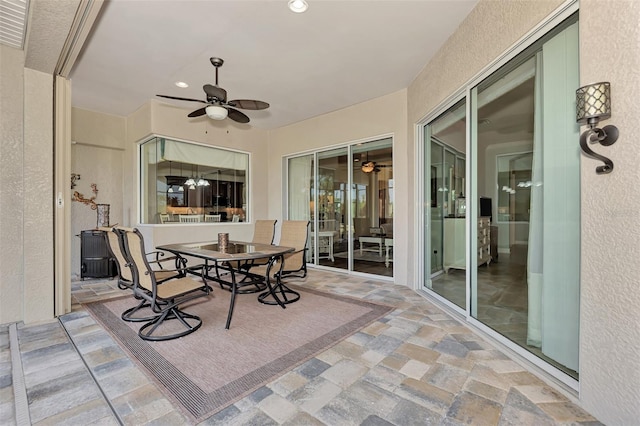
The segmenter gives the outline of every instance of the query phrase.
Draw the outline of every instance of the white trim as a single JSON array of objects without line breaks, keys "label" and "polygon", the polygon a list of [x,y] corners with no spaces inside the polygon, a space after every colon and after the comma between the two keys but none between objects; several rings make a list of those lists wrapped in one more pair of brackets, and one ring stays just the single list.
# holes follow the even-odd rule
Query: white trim
[{"label": "white trim", "polygon": [[[135,226],[146,225],[159,225],[148,223],[143,224],[141,221],[142,208],[141,191],[141,187],[140,183],[142,178],[141,157],[141,146],[155,138],[162,138],[179,142],[190,144],[248,155],[248,164],[245,177],[246,182],[249,186],[247,193],[246,213],[245,220],[239,224],[248,224],[253,223],[253,209],[252,205],[253,201],[253,185],[250,184],[252,176],[251,172],[253,157],[252,153],[247,151],[203,143],[161,134],[152,133],[135,142],[136,148],[136,181],[135,185],[136,191],[136,199]],[[233,222],[224,222],[225,225]],[[208,223],[209,226],[214,223]]]}]

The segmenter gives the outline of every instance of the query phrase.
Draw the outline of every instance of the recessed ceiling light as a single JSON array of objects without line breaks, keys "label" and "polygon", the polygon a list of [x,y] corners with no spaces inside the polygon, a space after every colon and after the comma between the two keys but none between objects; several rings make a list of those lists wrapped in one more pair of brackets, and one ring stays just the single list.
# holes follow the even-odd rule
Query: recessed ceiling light
[{"label": "recessed ceiling light", "polygon": [[190,86],[185,82],[179,81],[178,81],[174,83],[176,86],[182,88],[186,88]]},{"label": "recessed ceiling light", "polygon": [[289,0],[288,5],[291,11],[295,12],[296,13],[301,13],[305,12],[308,8],[308,3],[304,0]]}]

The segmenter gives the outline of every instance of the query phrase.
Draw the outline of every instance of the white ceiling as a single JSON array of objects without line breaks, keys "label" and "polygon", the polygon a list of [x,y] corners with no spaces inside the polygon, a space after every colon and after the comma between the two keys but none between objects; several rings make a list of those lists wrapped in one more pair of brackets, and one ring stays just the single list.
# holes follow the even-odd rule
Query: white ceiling
[{"label": "white ceiling", "polygon": [[[309,0],[309,10],[302,14],[292,13],[287,6],[287,0],[250,1],[246,0],[111,0],[105,2],[101,15],[71,74],[74,107],[126,117],[151,99],[171,103],[185,109],[185,115],[203,105],[193,102],[173,101],[154,97],[160,94],[205,100],[202,85],[215,83],[215,70],[208,59],[214,55],[226,61],[219,71],[219,85],[228,91],[228,99],[257,99],[270,103],[270,108],[262,111],[244,111],[251,119],[250,125],[257,128],[276,128],[333,111],[406,88],[475,6],[478,0],[339,0]],[[191,84],[189,88],[181,89],[173,85],[178,80]]]}]

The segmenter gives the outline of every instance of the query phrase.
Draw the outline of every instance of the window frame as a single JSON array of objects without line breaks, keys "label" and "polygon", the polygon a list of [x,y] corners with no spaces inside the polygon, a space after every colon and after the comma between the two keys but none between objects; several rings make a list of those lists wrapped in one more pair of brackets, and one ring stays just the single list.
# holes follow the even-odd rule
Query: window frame
[{"label": "window frame", "polygon": [[[251,223],[252,217],[251,169],[252,161],[252,153],[243,150],[216,145],[159,134],[151,134],[136,143],[137,158],[136,165],[136,201],[137,209],[136,220],[139,225],[150,226],[185,225],[218,225],[222,224],[227,225],[234,223]],[[181,224],[177,222],[166,224],[155,222],[151,220],[144,222],[144,210],[148,204],[148,200],[143,200],[143,196],[144,192],[143,187],[145,176],[143,176],[144,168],[143,162],[144,156],[144,147],[146,143],[162,139],[179,143],[186,144],[244,155],[246,156],[246,166],[243,192],[245,200],[241,207],[244,215],[242,222],[232,222],[232,216],[228,215],[228,220],[223,222],[205,222],[186,224]],[[162,212],[156,211],[155,214],[157,216]],[[202,206],[200,208],[204,209],[206,207]]]}]

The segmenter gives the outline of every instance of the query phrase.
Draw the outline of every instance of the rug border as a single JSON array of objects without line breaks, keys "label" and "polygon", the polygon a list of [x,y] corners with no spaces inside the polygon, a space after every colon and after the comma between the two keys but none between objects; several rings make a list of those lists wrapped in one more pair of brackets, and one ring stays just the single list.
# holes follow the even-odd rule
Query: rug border
[{"label": "rug border", "polygon": [[[90,302],[82,304],[94,320],[102,325],[114,340],[160,389],[164,396],[174,403],[187,417],[196,422],[200,422],[214,415],[268,383],[279,378],[320,353],[336,345],[394,310],[396,306],[340,294],[330,293],[297,285],[287,285],[292,289],[369,308],[368,312],[284,355],[209,393],[203,390],[157,352],[148,342],[143,340],[117,315],[103,305],[118,299],[132,297],[126,296]],[[253,378],[253,383],[245,390],[230,398],[220,398],[225,391],[246,380],[249,375],[260,375],[259,379]],[[298,359],[283,369],[278,367],[285,358],[296,352],[301,352]],[[159,365],[163,368],[154,371]],[[353,330],[346,332],[344,328]],[[313,346],[320,346],[319,350]]]}]

